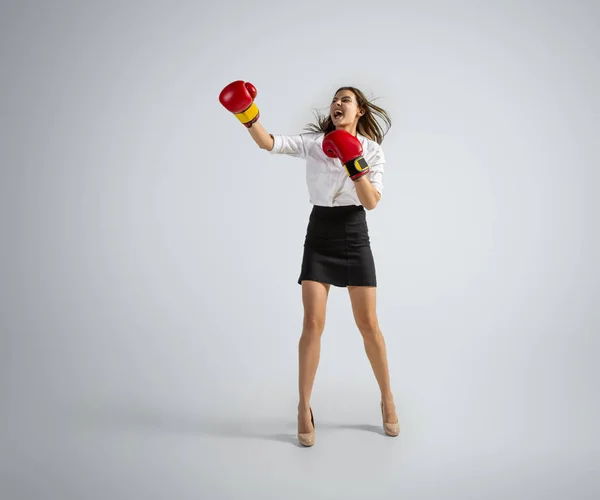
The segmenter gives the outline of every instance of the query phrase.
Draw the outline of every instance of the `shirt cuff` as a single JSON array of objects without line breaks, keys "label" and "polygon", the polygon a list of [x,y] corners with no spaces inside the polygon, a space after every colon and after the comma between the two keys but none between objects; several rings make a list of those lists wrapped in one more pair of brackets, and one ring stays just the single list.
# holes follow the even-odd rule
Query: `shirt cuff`
[{"label": "shirt cuff", "polygon": [[273,146],[273,148],[268,152],[271,154],[276,154],[280,153],[282,144],[282,140],[280,136],[278,135],[273,134],[272,136],[274,141]]}]

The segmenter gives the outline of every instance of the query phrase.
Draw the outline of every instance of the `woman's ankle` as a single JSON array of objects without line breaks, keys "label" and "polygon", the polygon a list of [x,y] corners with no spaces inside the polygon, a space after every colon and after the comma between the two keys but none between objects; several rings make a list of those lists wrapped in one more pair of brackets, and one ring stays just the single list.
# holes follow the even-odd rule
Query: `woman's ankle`
[{"label": "woman's ankle", "polygon": [[298,411],[301,412],[308,412],[310,408],[310,402],[299,402],[298,407]]},{"label": "woman's ankle", "polygon": [[393,393],[388,393],[386,394],[382,394],[381,397],[381,401],[382,401],[384,405],[393,405],[394,403]]}]

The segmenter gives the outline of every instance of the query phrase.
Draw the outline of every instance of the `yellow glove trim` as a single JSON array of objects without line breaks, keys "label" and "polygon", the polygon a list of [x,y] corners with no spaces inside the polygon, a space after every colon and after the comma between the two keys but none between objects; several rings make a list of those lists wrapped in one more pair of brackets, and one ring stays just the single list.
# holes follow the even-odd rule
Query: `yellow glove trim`
[{"label": "yellow glove trim", "polygon": [[240,113],[234,115],[239,119],[241,123],[245,124],[250,122],[260,113],[257,107],[253,102],[250,107],[244,111]]}]

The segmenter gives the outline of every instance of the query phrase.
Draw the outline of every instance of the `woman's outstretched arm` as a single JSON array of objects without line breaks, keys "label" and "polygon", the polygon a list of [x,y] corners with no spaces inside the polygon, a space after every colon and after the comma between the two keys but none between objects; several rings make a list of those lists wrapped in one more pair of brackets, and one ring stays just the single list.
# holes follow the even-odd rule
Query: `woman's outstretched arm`
[{"label": "woman's outstretched arm", "polygon": [[259,147],[268,151],[270,151],[273,149],[274,141],[273,136],[268,133],[260,123],[256,120],[248,130],[250,134]]},{"label": "woman's outstretched arm", "polygon": [[240,122],[244,124],[248,129],[252,137],[261,149],[272,151],[274,143],[274,138],[269,134],[266,131],[258,121],[260,116],[260,112],[254,101],[257,91],[253,84],[242,80],[238,80],[231,83],[224,88],[219,95],[219,99],[222,105],[236,116]]}]

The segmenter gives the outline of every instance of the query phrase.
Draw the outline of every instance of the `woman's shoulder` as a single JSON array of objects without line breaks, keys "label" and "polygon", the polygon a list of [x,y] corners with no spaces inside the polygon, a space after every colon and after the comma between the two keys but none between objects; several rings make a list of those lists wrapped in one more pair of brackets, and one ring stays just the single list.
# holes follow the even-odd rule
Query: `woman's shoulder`
[{"label": "woman's shoulder", "polygon": [[375,164],[379,165],[385,163],[385,156],[382,148],[380,144],[376,141],[369,138],[365,136],[359,136],[363,147],[363,155],[369,164],[373,165]]},{"label": "woman's shoulder", "polygon": [[382,149],[381,144],[380,144],[376,141],[360,134],[357,134],[357,135],[361,141],[363,148],[367,147],[371,150],[376,151],[382,151]]},{"label": "woman's shoulder", "polygon": [[321,132],[303,131],[300,135],[304,144],[308,151],[312,151],[316,147],[321,148],[323,140],[325,134]]},{"label": "woman's shoulder", "polygon": [[304,131],[300,134],[305,140],[309,141],[313,141],[322,140],[325,134],[322,132],[308,131]]}]

